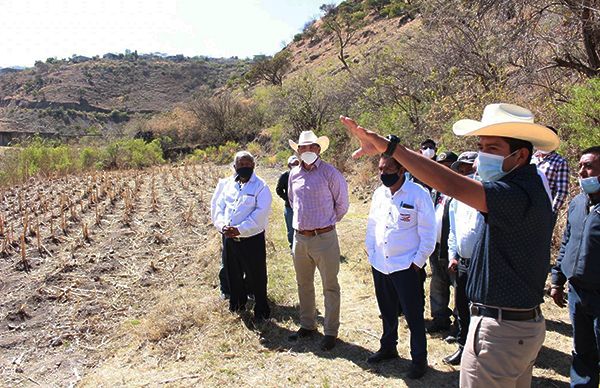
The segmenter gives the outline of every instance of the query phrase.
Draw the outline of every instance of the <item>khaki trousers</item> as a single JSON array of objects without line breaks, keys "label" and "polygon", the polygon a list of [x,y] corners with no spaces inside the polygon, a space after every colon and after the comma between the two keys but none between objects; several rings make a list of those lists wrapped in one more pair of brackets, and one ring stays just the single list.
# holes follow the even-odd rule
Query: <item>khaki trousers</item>
[{"label": "khaki trousers", "polygon": [[337,277],[340,264],[340,252],[337,234],[335,230],[314,236],[305,236],[296,232],[294,236],[293,252],[300,307],[300,327],[311,330],[316,328],[316,316],[314,280],[315,268],[318,268],[321,277],[324,296],[325,313],[324,326],[324,335],[337,336],[340,323],[340,288]]},{"label": "khaki trousers", "polygon": [[461,360],[460,381],[460,387],[511,388],[531,387],[533,365],[545,338],[545,322],[543,317],[539,317],[536,321],[520,321],[498,320],[493,318],[478,316],[471,316],[467,339]]}]

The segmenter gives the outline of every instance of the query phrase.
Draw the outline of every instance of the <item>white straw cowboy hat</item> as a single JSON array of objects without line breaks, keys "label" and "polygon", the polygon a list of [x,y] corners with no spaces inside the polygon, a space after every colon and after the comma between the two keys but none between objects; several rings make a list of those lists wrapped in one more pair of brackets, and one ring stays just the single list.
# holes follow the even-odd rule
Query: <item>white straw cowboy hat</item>
[{"label": "white straw cowboy hat", "polygon": [[513,138],[528,141],[537,149],[548,152],[555,150],[558,146],[560,141],[556,133],[544,126],[534,123],[534,117],[531,111],[522,107],[516,105],[503,103],[489,104],[484,109],[481,121],[466,119],[459,120],[453,126],[453,132],[459,136],[497,136]]},{"label": "white straw cowboy hat", "polygon": [[320,147],[320,151],[321,153],[325,152],[328,148],[330,142],[328,136],[322,136],[318,137],[311,131],[303,131],[300,135],[297,143],[290,139],[288,141],[290,146],[293,150],[297,152],[299,146],[303,145],[318,144]]}]

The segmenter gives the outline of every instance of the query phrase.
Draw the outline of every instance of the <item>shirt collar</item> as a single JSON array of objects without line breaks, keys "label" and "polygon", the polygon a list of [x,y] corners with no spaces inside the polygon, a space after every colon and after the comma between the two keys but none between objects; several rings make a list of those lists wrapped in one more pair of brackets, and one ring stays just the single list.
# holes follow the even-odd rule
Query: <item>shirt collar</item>
[{"label": "shirt collar", "polygon": [[253,182],[256,180],[256,174],[257,173],[253,172],[249,180],[248,181],[243,183],[237,179],[236,178],[236,174],[233,175],[234,182],[235,182],[241,186],[242,186],[248,183]]},{"label": "shirt collar", "polygon": [[397,191],[392,195],[390,188],[386,187],[385,188],[384,192],[386,193],[386,197],[391,198],[392,198],[397,195],[400,195],[401,192],[406,192],[406,188],[409,186],[407,184],[409,181],[410,180],[405,177],[403,183]]},{"label": "shirt collar", "polygon": [[305,171],[311,171],[315,168],[318,168],[319,167],[322,161],[322,160],[319,155],[316,161],[312,164],[313,166],[314,167],[310,169],[312,170],[308,170],[305,168],[303,163],[300,164],[302,170],[303,169]]}]

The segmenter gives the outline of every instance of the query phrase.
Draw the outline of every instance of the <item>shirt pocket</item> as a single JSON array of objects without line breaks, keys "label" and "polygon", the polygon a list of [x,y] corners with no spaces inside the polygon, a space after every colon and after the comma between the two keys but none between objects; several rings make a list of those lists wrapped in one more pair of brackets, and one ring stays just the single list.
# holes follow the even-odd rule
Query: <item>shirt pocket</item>
[{"label": "shirt pocket", "polygon": [[394,222],[397,226],[398,229],[411,229],[417,225],[417,211],[414,209],[408,209],[401,207],[394,210]]},{"label": "shirt pocket", "polygon": [[252,209],[257,206],[256,205],[256,196],[252,195],[245,194],[240,197],[238,201],[238,211],[240,211]]}]

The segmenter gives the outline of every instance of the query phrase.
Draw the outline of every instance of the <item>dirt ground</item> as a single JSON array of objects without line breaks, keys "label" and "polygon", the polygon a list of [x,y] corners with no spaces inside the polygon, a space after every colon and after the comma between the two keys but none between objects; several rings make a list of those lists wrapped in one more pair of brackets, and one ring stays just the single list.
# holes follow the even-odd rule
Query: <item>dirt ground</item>
[{"label": "dirt ground", "polygon": [[[274,198],[267,238],[269,282],[269,295],[272,305],[272,320],[255,325],[250,312],[232,316],[218,294],[219,238],[209,221],[209,199],[218,177],[229,173],[225,167],[192,166],[188,167],[163,167],[142,172],[124,172],[46,181],[36,181],[2,193],[0,208],[2,230],[0,266],[0,386],[366,386],[458,387],[458,369],[443,364],[440,359],[456,349],[443,341],[442,335],[428,336],[430,372],[417,383],[404,378],[409,362],[408,335],[403,320],[400,329],[399,359],[373,367],[366,363],[367,356],[378,348],[381,325],[363,244],[369,201],[352,196],[350,212],[338,226],[342,253],[340,280],[342,291],[341,329],[338,345],[330,352],[319,351],[318,339],[289,343],[286,337],[298,328],[297,299],[293,266],[285,238],[282,201],[273,193],[279,170],[259,168],[258,173],[269,182]],[[543,308],[547,321],[546,341],[535,366],[533,387],[567,387],[571,345],[568,311],[559,309],[547,298]],[[317,307],[323,312],[319,278],[317,274]]]}]

